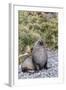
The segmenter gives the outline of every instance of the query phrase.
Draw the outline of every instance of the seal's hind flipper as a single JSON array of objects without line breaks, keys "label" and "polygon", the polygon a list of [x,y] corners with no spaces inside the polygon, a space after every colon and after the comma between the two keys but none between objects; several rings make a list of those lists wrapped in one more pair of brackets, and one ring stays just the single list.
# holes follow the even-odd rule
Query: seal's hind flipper
[{"label": "seal's hind flipper", "polygon": [[48,69],[47,65],[47,61],[44,66],[44,69]]}]

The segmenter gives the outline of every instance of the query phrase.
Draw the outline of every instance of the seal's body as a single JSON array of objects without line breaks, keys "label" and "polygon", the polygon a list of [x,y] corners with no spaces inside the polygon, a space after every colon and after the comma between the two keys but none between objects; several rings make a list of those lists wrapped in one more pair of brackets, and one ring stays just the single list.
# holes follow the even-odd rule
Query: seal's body
[{"label": "seal's body", "polygon": [[32,57],[30,56],[28,56],[24,61],[22,64],[21,69],[22,67],[22,72],[33,72],[34,68],[33,62],[32,61]]},{"label": "seal's body", "polygon": [[32,59],[35,69],[35,70],[39,70],[43,68],[47,69],[47,58],[48,60],[47,54],[43,41],[41,39],[37,41],[34,46],[32,52]]}]

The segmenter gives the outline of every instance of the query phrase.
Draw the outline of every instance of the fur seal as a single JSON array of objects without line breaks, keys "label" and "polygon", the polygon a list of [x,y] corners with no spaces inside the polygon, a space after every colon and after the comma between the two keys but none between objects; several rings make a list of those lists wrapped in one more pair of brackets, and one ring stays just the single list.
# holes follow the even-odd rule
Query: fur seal
[{"label": "fur seal", "polygon": [[42,39],[40,39],[37,41],[36,42],[34,45],[32,52],[32,58],[33,64],[35,68],[35,70],[41,70],[42,68],[47,69],[47,60],[48,58],[46,50],[44,43]]},{"label": "fur seal", "polygon": [[24,61],[21,66],[22,72],[32,72],[30,73],[34,72],[34,66],[32,61],[32,57],[31,56],[27,56],[25,60]]}]

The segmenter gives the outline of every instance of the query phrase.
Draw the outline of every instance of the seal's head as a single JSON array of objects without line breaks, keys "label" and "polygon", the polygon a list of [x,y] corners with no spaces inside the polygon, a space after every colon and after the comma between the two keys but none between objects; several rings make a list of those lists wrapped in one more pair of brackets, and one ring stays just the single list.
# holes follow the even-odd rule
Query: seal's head
[{"label": "seal's head", "polygon": [[39,40],[38,43],[40,46],[43,46],[44,44],[42,40]]},{"label": "seal's head", "polygon": [[39,39],[35,44],[34,48],[35,47],[44,46],[44,43],[42,39]]}]

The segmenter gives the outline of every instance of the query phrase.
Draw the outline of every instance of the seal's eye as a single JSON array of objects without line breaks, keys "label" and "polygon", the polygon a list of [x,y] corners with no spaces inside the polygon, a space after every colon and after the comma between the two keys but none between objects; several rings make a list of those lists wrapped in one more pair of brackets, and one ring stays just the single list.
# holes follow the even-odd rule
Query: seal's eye
[{"label": "seal's eye", "polygon": [[43,45],[43,41],[39,41],[39,44],[42,45]]}]

